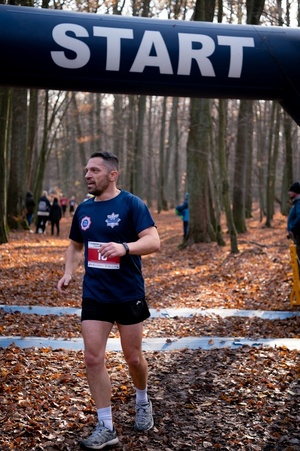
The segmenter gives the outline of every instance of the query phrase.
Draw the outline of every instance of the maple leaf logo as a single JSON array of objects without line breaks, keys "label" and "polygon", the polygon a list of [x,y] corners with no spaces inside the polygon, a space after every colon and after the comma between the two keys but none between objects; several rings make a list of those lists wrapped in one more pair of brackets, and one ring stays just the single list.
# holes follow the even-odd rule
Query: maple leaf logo
[{"label": "maple leaf logo", "polygon": [[122,220],[119,218],[119,214],[112,213],[111,215],[107,215],[107,219],[104,221],[106,222],[108,227],[114,228],[114,227],[119,225],[119,222]]}]

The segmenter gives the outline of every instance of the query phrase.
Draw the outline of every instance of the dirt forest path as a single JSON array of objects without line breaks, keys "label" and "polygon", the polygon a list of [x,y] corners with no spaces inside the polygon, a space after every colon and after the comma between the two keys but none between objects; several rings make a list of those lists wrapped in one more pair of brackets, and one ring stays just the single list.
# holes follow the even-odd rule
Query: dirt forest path
[{"label": "dirt forest path", "polygon": [[[300,352],[286,348],[278,348],[241,346],[236,349],[215,349],[201,349],[146,353],[150,371],[149,391],[155,408],[155,428],[145,434],[136,434],[132,429],[133,411],[133,390],[121,352],[108,352],[107,365],[112,378],[114,415],[120,444],[112,449],[144,451],[169,450],[300,450],[299,404]],[[239,237],[239,255],[230,255],[229,238],[225,232],[226,247],[219,247],[214,243],[196,245],[184,250],[178,249],[182,239],[182,222],[171,212],[153,213],[162,241],[162,251],[142,259],[149,307],[153,309],[186,308],[205,310],[211,308],[300,312],[299,306],[291,308],[289,300],[292,276],[285,230],[286,218],[276,214],[272,228],[266,228],[258,220],[258,211],[247,223],[248,231]],[[78,450],[80,438],[88,434],[94,425],[94,407],[87,388],[82,351],[54,350],[50,348],[33,348],[21,349],[13,344],[7,348],[0,348],[1,369],[0,398],[0,449],[4,451],[13,450]],[[61,237],[51,237],[49,225],[45,236],[27,232],[10,233],[10,243],[0,246],[0,304],[11,306],[80,307],[80,290],[83,268],[79,269],[67,297],[60,296],[55,287],[63,269],[64,254],[68,243],[69,217],[61,220]],[[226,336],[258,338],[300,338],[300,324],[299,315],[282,320],[267,320],[257,317],[249,318],[196,315],[192,317],[152,318],[145,325],[145,337],[177,337]],[[70,339],[80,337],[80,323],[77,315],[45,315],[10,313],[1,308],[0,336],[32,336]],[[118,330],[113,330],[112,337],[118,337]]]}]

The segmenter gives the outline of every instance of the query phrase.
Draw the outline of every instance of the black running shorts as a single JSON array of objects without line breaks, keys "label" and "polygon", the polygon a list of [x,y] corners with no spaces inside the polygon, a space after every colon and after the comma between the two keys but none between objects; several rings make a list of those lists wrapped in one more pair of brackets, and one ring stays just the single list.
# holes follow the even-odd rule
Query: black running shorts
[{"label": "black running shorts", "polygon": [[131,325],[139,323],[150,317],[150,312],[145,299],[138,300],[120,303],[102,303],[85,297],[82,301],[82,306],[81,321],[92,320],[102,321],[121,324],[122,325]]}]

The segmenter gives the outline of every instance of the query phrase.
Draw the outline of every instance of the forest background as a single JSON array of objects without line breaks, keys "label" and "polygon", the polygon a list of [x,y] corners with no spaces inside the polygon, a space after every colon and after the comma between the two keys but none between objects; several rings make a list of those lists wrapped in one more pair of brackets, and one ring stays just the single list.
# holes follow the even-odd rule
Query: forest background
[{"label": "forest background", "polygon": [[[79,203],[87,193],[82,171],[89,155],[96,150],[109,150],[117,154],[121,161],[120,186],[142,197],[152,210],[163,244],[161,252],[144,260],[149,304],[152,308],[181,307],[201,308],[290,310],[291,275],[285,230],[285,217],[289,208],[287,194],[289,184],[299,177],[298,127],[276,102],[264,101],[175,98],[134,95],[116,95],[0,87],[0,191],[1,295],[6,305],[80,306],[80,273],[76,275],[75,283],[67,300],[58,298],[55,286],[61,274],[71,218],[62,218],[60,238],[14,231],[22,226],[26,191],[33,191],[36,202],[44,188],[52,195],[74,195]],[[114,379],[113,389],[115,414],[120,442],[118,449],[143,451],[188,449],[198,451],[202,449],[285,451],[299,451],[299,351],[281,347],[239,346],[235,349],[214,349],[214,336],[248,337],[258,343],[261,338],[299,338],[299,316],[277,321],[231,317],[223,319],[214,315],[208,318],[197,315],[190,318],[162,318],[147,322],[146,337],[169,337],[166,344],[186,336],[209,336],[212,349],[147,353],[151,377],[151,395],[155,401],[155,428],[148,433],[135,436],[131,423],[133,392],[122,357],[109,352],[108,365]],[[12,345],[0,350],[1,372],[1,450],[77,450],[79,437],[88,435],[94,422],[94,407],[87,389],[82,351],[72,351],[30,348],[25,350]],[[248,1],[178,0],[163,2],[145,0],[128,2],[108,1],[0,1],[18,6],[64,9],[86,12],[274,26],[299,26],[299,1]],[[75,315],[61,316],[47,315],[46,319],[34,314],[11,313],[1,309],[1,336],[32,336],[76,338],[80,337],[80,325]],[[190,192],[190,230],[183,250],[177,250],[181,237],[181,223],[172,210],[183,198],[186,191]]]},{"label": "forest background", "polygon": [[[221,212],[225,211],[232,253],[238,252],[237,235],[246,231],[246,219],[251,217],[254,202],[259,203],[260,219],[270,226],[277,206],[285,216],[289,208],[287,194],[289,184],[299,177],[298,127],[277,102],[263,101],[186,98],[56,91],[8,87],[0,87],[0,243],[8,242],[8,230],[19,228],[23,222],[26,191],[33,191],[36,202],[45,188],[53,196],[74,196],[80,203],[86,194],[83,170],[90,154],[94,151],[113,151],[121,160],[120,186],[140,196],[150,207],[155,206],[158,212],[171,209],[183,200],[185,191],[189,191],[190,219],[189,233],[185,245],[202,242],[224,243],[220,220]],[[299,1],[265,1],[261,0],[235,1],[189,0],[162,2],[145,0],[126,2],[98,0],[81,2],[63,1],[0,1],[0,3],[32,7],[73,10],[82,12],[127,15],[162,18],[273,26],[299,26]]]}]

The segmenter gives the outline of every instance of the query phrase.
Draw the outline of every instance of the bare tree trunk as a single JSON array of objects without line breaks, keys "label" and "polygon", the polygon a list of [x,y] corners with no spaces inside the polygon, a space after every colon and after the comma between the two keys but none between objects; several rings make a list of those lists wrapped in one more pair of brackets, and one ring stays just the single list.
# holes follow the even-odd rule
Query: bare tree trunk
[{"label": "bare tree trunk", "polygon": [[[118,94],[114,96],[113,112],[112,135],[112,151],[122,162],[122,167],[125,169],[127,166],[127,162],[128,154],[127,150],[128,144],[124,145],[126,138],[125,134],[127,115],[124,115],[125,110],[124,106],[125,100],[124,102],[125,96]],[[120,172],[118,181],[119,185],[125,188],[126,184],[127,176],[125,170]],[[99,119],[100,122],[100,116]]]},{"label": "bare tree trunk", "polygon": [[175,193],[176,193],[176,187],[178,191],[178,185],[176,186],[177,175],[176,168],[178,171],[178,143],[179,139],[178,128],[178,105],[179,101],[178,97],[172,97],[172,108],[170,116],[169,126],[168,133],[168,138],[166,150],[165,169],[165,178],[167,181],[167,190],[168,198],[170,201],[170,207],[173,208],[177,205]]},{"label": "bare tree trunk", "polygon": [[211,221],[213,225],[214,230],[213,231],[212,240],[217,241],[218,245],[223,246],[225,245],[225,240],[224,242],[221,224],[221,210],[220,199],[221,201],[220,184],[219,180],[220,178],[218,160],[216,153],[216,146],[215,141],[213,135],[213,129],[211,125],[209,132],[209,139],[210,143],[209,148],[211,149],[210,156],[210,164],[211,168],[209,180],[210,194],[210,199]]},{"label": "bare tree trunk", "polygon": [[136,96],[131,95],[128,97],[129,101],[129,107],[128,105],[129,114],[127,127],[128,131],[127,136],[127,167],[126,174],[127,178],[126,181],[126,185],[131,192],[135,194],[136,188],[136,175],[135,173],[136,167],[134,159],[135,157],[135,141],[136,121],[137,123],[136,114]]},{"label": "bare tree trunk", "polygon": [[33,189],[33,183],[34,163],[34,159],[37,142],[38,120],[38,97],[39,91],[36,89],[31,89],[29,92],[29,101],[28,124],[28,139],[26,157],[26,175],[27,181],[26,185],[28,191]]},{"label": "bare tree trunk", "polygon": [[88,127],[90,139],[89,142],[90,152],[91,154],[96,151],[98,150],[96,146],[96,135],[97,137],[96,128],[96,116],[95,112],[96,98],[99,95],[95,93],[89,93],[87,94],[88,98],[88,103],[90,107],[89,109],[88,116]]},{"label": "bare tree trunk", "polygon": [[[134,157],[132,162],[133,168],[132,175],[133,179],[132,182],[133,192],[142,199],[144,195],[144,173],[143,169],[144,151],[144,121],[146,109],[146,95],[139,95],[137,99],[137,122],[135,132],[135,136],[133,140],[134,145],[133,150]],[[140,2],[133,0],[132,5],[133,16],[138,16],[141,14],[142,17],[148,17],[149,14],[150,0],[143,0]]]},{"label": "bare tree trunk", "polygon": [[[124,133],[123,128],[124,130],[123,123],[123,114],[122,105],[123,101],[122,99],[122,95],[116,94],[118,95],[114,95],[113,114],[113,130],[112,134],[113,144],[112,151],[119,159],[122,155],[123,145]],[[125,162],[122,163],[125,164]]]},{"label": "bare tree trunk", "polygon": [[161,127],[160,134],[160,142],[159,149],[160,147],[159,162],[159,172],[158,195],[158,214],[163,210],[167,210],[167,202],[165,196],[165,181],[164,177],[165,169],[165,138],[166,116],[166,111],[167,97],[163,97],[162,110]]},{"label": "bare tree trunk", "polygon": [[245,178],[246,185],[245,194],[245,218],[252,218],[252,185],[253,163],[253,101],[248,101],[248,107],[249,109],[247,114],[249,119],[248,124],[246,138],[247,145],[246,146],[246,158],[245,165],[246,169]]},{"label": "bare tree trunk", "polygon": [[[79,192],[81,197],[85,197],[86,191],[86,182],[83,176],[82,178],[83,168],[83,157],[79,155],[80,163],[80,171],[77,171],[76,165],[78,152],[77,153],[78,140],[81,136],[78,132],[77,128],[78,116],[76,97],[76,93],[68,93],[70,104],[63,122],[62,131],[63,134],[61,146],[56,146],[60,154],[58,160],[58,171],[61,175],[59,186],[62,188],[62,193],[68,197],[75,193],[77,199]],[[97,110],[98,112],[98,103],[96,100]],[[84,165],[87,164],[85,160]]]},{"label": "bare tree trunk", "polygon": [[[234,178],[233,203],[233,215],[237,232],[242,233],[246,231],[246,224],[245,220],[246,216],[250,217],[251,207],[249,204],[249,199],[252,200],[248,193],[246,196],[246,190],[250,191],[251,195],[252,186],[247,184],[246,169],[247,161],[252,162],[252,132],[251,134],[253,120],[252,113],[252,101],[242,99],[240,103],[237,138],[235,167]],[[264,0],[246,0],[247,16],[247,24],[258,25],[264,6]],[[246,210],[246,197],[248,197],[247,208],[247,213]],[[249,167],[249,171],[253,168]]]},{"label": "bare tree trunk", "polygon": [[271,228],[271,221],[273,217],[274,213],[275,187],[276,173],[276,166],[278,155],[279,138],[280,124],[280,108],[278,103],[273,102],[272,107],[271,119],[271,123],[269,133],[268,163],[267,174],[267,182],[266,205],[266,226]]},{"label": "bare tree trunk", "polygon": [[101,119],[102,107],[102,98],[101,94],[97,93],[96,96],[95,101],[96,109],[95,114],[96,112],[96,132],[97,136],[96,143],[96,148],[99,152],[100,151],[104,148],[103,137],[103,128]]},{"label": "bare tree trunk", "polygon": [[7,207],[7,192],[8,182],[7,177],[9,165],[8,158],[8,145],[9,127],[10,121],[9,121],[11,106],[11,91],[9,88],[5,88],[1,87],[0,90],[0,244],[7,243],[8,241]]},{"label": "bare tree trunk", "polygon": [[260,216],[260,221],[262,221],[265,214],[265,189],[264,172],[265,150],[267,146],[267,140],[268,136],[266,135],[265,131],[268,127],[267,113],[269,102],[264,102],[264,109],[258,102],[258,107],[259,109],[256,115],[256,121],[257,153],[257,164],[258,192],[259,196]]},{"label": "bare tree trunk", "polygon": [[237,233],[235,228],[231,206],[230,189],[229,179],[227,169],[226,149],[225,142],[226,116],[226,101],[220,98],[219,103],[219,137],[218,141],[219,149],[219,161],[221,181],[222,191],[222,195],[224,206],[228,230],[230,238],[231,252],[234,253],[238,253]]},{"label": "bare tree trunk", "polygon": [[[76,96],[74,96],[73,95],[71,104],[72,104],[74,116],[76,133],[78,142],[79,154],[81,165],[83,169],[86,165],[87,159],[89,155],[87,157],[86,152],[85,145],[84,141],[80,139],[83,135],[81,127],[81,123],[78,109]],[[86,187],[85,175],[84,177],[84,173],[82,170],[82,185]]]},{"label": "bare tree trunk", "polygon": [[[290,207],[288,200],[288,189],[290,184],[294,182],[293,165],[293,158],[292,135],[292,121],[290,117],[284,112],[284,125],[285,149],[285,163],[283,180],[281,198],[281,214],[288,215]],[[298,0],[298,12],[297,16],[298,28],[300,25],[300,1]],[[287,25],[290,26],[289,20],[289,12],[287,15],[288,19],[287,21]],[[291,3],[287,2],[287,8],[289,9]],[[279,7],[281,7],[281,0],[277,0],[280,4]],[[281,25],[283,25],[281,15],[280,17],[281,21]]]},{"label": "bare tree trunk", "polygon": [[154,161],[153,148],[152,129],[153,123],[152,125],[153,120],[152,115],[152,102],[153,98],[150,96],[148,97],[149,103],[147,120],[148,140],[147,150],[146,157],[146,164],[147,170],[145,174],[145,177],[147,189],[145,195],[148,207],[152,207],[153,193],[153,183]]},{"label": "bare tree trunk", "polygon": [[46,164],[47,143],[48,139],[47,127],[48,123],[49,111],[49,93],[47,90],[43,93],[45,94],[44,109],[43,127],[41,148],[39,150],[38,159],[36,168],[35,181],[34,196],[37,200],[40,197],[43,190],[43,182]]},{"label": "bare tree trunk", "polygon": [[281,210],[282,214],[287,215],[289,210],[288,197],[288,189],[290,185],[294,182],[293,167],[293,151],[291,135],[292,121],[288,114],[284,112],[284,126],[285,148],[285,164],[283,181],[282,192],[282,197]]},{"label": "bare tree trunk", "polygon": [[[212,238],[211,233],[212,228],[209,201],[208,164],[210,141],[211,118],[210,105],[209,99],[202,99],[192,98],[190,102],[190,126],[187,147],[187,169],[189,200],[189,225],[188,234],[185,241],[186,245],[202,242],[210,242]],[[213,21],[215,6],[215,1],[203,0],[196,0],[193,20],[198,21]]]},{"label": "bare tree trunk", "polygon": [[245,100],[241,100],[240,105],[238,123],[236,150],[235,162],[234,177],[233,200],[233,215],[236,229],[238,233],[246,232],[245,211],[245,189],[251,189],[251,187],[246,187],[245,179],[246,169],[246,156],[248,141],[248,121],[252,119],[248,116],[249,108],[249,101]]},{"label": "bare tree trunk", "polygon": [[[227,167],[228,165],[226,153],[226,140],[227,106],[228,102],[223,99],[219,99],[219,108],[218,113],[219,118],[217,147],[218,145],[218,155],[220,178],[221,183],[218,183],[218,189],[215,188],[218,195],[222,199],[225,213],[228,231],[230,238],[231,253],[238,253],[237,233],[235,228],[231,205],[230,184]],[[221,23],[223,19],[223,0],[218,0],[218,22]],[[220,193],[220,185],[221,187],[221,196]]]},{"label": "bare tree trunk", "polygon": [[210,103],[208,99],[191,99],[190,122],[190,127],[187,146],[187,167],[188,181],[189,203],[189,229],[186,241],[188,245],[195,243],[211,241],[210,230],[209,196],[208,175],[208,160],[210,140],[209,139],[209,130],[210,128],[208,111]]},{"label": "bare tree trunk", "polygon": [[26,174],[26,165],[24,161],[26,162],[27,138],[27,89],[21,88],[15,88],[12,92],[12,125],[10,163],[9,179],[7,199],[7,209],[8,223],[10,228],[18,229],[24,227],[24,211],[25,205],[26,183],[27,179]]},{"label": "bare tree trunk", "polygon": [[146,95],[140,95],[138,101],[138,114],[137,121],[138,119],[136,136],[135,153],[135,169],[136,183],[135,181],[136,190],[135,194],[141,198],[143,198],[144,194],[144,173],[143,169],[144,151],[144,123],[146,107]]}]

